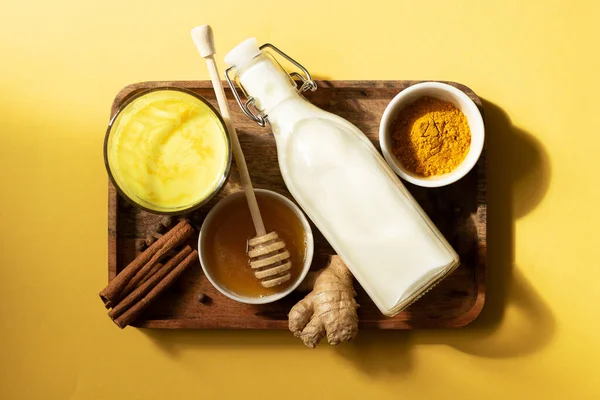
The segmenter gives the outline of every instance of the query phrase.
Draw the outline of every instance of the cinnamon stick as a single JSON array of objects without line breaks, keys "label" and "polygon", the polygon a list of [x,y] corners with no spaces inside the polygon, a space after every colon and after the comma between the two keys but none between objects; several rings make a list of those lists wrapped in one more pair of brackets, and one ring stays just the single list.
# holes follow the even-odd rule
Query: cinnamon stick
[{"label": "cinnamon stick", "polygon": [[187,257],[168,273],[168,275],[157,284],[144,296],[120,316],[114,320],[115,324],[122,329],[124,328],[136,319],[147,306],[151,303],[153,299],[159,295],[175,281],[194,261],[198,259],[198,254],[197,250],[193,250]]},{"label": "cinnamon stick", "polygon": [[151,260],[143,266],[136,274],[125,286],[121,291],[120,295],[120,299],[127,297],[135,288],[139,286],[146,280],[150,277],[152,273],[156,271],[157,266],[162,265],[159,263],[152,263],[152,260]]},{"label": "cinnamon stick", "polygon": [[[136,284],[140,284],[144,277],[162,257],[175,247],[181,244],[192,235],[193,231],[192,227],[186,220],[182,220],[172,229],[155,242],[142,253],[115,277],[99,294],[102,300],[107,308],[113,307],[124,295],[123,290],[133,278],[136,280]],[[136,287],[132,284],[130,288]]]},{"label": "cinnamon stick", "polygon": [[116,305],[108,314],[111,319],[117,318],[149,292],[178,265],[192,252],[192,248],[189,246],[185,246],[180,252],[163,265],[161,269],[152,276],[144,283],[134,290]]},{"label": "cinnamon stick", "polygon": [[163,264],[159,263],[157,263],[148,273],[140,283],[141,284],[146,283],[149,278],[153,276],[156,272],[157,271],[163,267]]},{"label": "cinnamon stick", "polygon": [[[152,268],[143,278],[140,282],[138,286],[143,284],[159,270],[163,267],[163,263],[156,263]],[[136,288],[131,285],[131,281],[121,292],[121,301],[129,295]],[[177,250],[173,250],[168,253],[166,257],[172,258],[177,254]]]}]

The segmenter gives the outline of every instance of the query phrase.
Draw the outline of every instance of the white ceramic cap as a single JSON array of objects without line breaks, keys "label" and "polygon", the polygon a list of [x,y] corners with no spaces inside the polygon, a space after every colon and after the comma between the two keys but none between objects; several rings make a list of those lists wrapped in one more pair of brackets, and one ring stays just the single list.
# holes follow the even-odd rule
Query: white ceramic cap
[{"label": "white ceramic cap", "polygon": [[191,37],[199,52],[201,57],[205,58],[215,54],[214,44],[214,40],[212,28],[208,25],[202,25],[196,27],[191,30]]},{"label": "white ceramic cap", "polygon": [[260,54],[260,50],[258,46],[256,38],[250,38],[245,40],[238,45],[229,52],[225,57],[225,63],[229,66],[234,66],[237,68],[239,68],[259,54]]}]

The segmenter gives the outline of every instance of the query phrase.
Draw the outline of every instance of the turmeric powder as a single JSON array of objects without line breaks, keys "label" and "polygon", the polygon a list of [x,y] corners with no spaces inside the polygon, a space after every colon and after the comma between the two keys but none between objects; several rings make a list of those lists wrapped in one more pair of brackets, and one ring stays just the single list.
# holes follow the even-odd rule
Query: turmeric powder
[{"label": "turmeric powder", "polygon": [[471,141],[471,134],[467,119],[461,111],[449,102],[430,97],[422,97],[400,111],[392,135],[394,141],[393,152],[406,169],[414,173],[427,177],[448,173],[455,169],[465,158],[469,150]]}]

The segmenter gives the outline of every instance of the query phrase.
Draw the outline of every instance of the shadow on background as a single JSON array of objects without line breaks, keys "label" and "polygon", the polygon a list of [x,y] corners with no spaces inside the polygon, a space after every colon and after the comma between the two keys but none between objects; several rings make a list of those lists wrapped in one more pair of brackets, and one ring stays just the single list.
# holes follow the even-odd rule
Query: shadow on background
[{"label": "shadow on background", "polygon": [[[523,356],[537,351],[546,346],[554,335],[555,321],[551,311],[528,281],[514,266],[515,254],[515,221],[533,210],[543,198],[549,185],[551,172],[549,163],[543,147],[532,135],[514,126],[504,111],[493,103],[483,100],[486,121],[488,198],[487,265],[486,303],[480,316],[472,324],[460,329],[419,331],[418,335],[411,331],[361,331],[354,342],[335,348],[337,353],[354,364],[362,371],[371,375],[402,374],[412,368],[411,349],[414,344],[445,344],[467,353],[482,357],[503,358]],[[302,346],[289,332],[275,331],[175,331],[141,330],[167,353],[176,357],[179,351],[187,347],[204,346],[268,346],[271,350],[276,347]],[[512,324],[510,333],[501,329],[508,306],[522,317]]]},{"label": "shadow on background", "polygon": [[[533,210],[543,198],[549,186],[551,172],[547,156],[541,144],[529,133],[512,125],[511,121],[502,109],[489,101],[483,100],[486,122],[488,167],[488,230],[487,237],[488,251],[486,303],[478,319],[464,329],[452,332],[448,344],[467,352],[485,357],[508,357],[519,356],[534,352],[544,347],[552,337],[555,329],[553,314],[528,281],[515,267],[515,221]],[[520,334],[510,336],[495,334],[504,318],[508,304],[526,317],[526,326],[519,327]],[[436,333],[427,339],[440,337]]]},{"label": "shadow on background", "polygon": [[190,348],[207,347],[217,347],[221,346],[231,348],[239,347],[244,348],[249,346],[264,347],[274,351],[279,347],[302,346],[301,342],[288,331],[264,330],[172,330],[150,329],[138,329],[155,343],[157,347],[173,358],[178,358],[180,353]]}]

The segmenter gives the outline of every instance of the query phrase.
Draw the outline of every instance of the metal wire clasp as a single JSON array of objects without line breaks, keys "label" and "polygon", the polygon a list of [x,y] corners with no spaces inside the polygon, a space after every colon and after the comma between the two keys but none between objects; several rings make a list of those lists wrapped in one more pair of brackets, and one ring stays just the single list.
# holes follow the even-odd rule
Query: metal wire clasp
[{"label": "metal wire clasp", "polygon": [[[267,43],[260,46],[260,50],[270,48],[297,67],[303,72],[304,76],[296,71],[289,73],[289,75],[296,85],[299,92],[314,91],[317,89],[317,85],[306,68],[275,46],[269,43]],[[233,81],[230,77],[230,71],[235,67],[233,66],[226,69],[225,74],[226,79],[237,102],[244,114],[263,127],[266,125],[268,115],[260,113],[255,104],[255,99],[252,97],[248,97],[246,101],[243,101],[238,92]],[[301,84],[298,89],[298,84],[294,78],[300,79]],[[252,111],[251,106],[256,112],[256,113]]]}]

